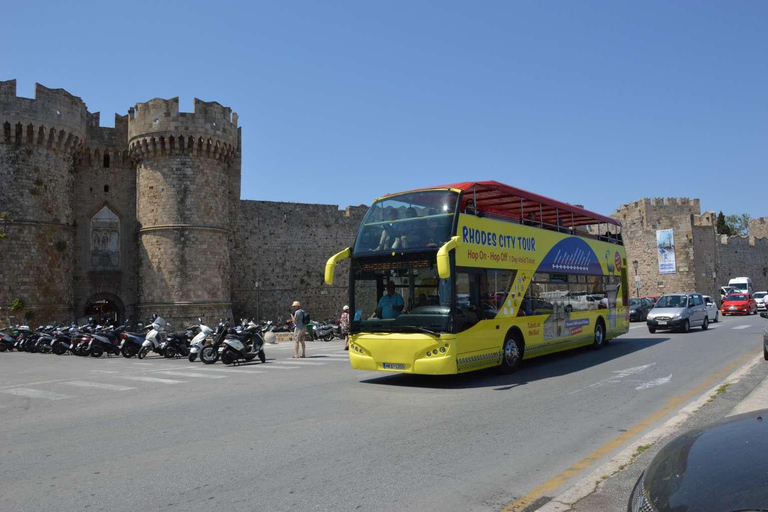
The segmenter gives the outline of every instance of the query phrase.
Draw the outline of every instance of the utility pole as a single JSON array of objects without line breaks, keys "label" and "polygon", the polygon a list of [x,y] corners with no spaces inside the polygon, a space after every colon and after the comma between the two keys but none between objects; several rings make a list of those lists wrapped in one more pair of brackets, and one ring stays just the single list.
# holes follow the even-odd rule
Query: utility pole
[{"label": "utility pole", "polygon": [[640,296],[640,280],[638,274],[638,270],[639,264],[638,260],[633,260],[632,264],[635,272],[636,295],[637,298],[641,297]]}]

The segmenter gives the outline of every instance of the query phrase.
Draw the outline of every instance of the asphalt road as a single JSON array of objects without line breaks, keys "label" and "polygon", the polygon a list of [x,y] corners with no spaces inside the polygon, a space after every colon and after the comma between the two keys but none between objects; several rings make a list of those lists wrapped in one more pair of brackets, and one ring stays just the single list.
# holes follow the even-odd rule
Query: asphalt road
[{"label": "asphalt road", "polygon": [[[149,357],[145,361],[16,353],[0,353],[0,509],[46,511],[91,510],[501,510],[650,417],[649,429],[665,420],[657,412],[675,398],[691,392],[719,372],[761,349],[761,317],[728,317],[705,332],[649,334],[643,324],[634,324],[629,333],[600,351],[582,349],[530,361],[518,372],[507,377],[491,371],[447,378],[429,378],[351,371],[340,341],[308,343],[308,360],[292,361],[290,345],[267,346],[267,364],[256,363],[233,368]],[[571,473],[550,490],[555,494],[621,449],[618,445],[580,471]]]}]

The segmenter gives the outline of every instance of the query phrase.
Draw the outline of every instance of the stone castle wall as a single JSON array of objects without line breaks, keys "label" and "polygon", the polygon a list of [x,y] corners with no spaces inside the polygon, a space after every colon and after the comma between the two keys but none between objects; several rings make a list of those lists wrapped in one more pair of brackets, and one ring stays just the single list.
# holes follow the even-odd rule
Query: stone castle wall
[{"label": "stone castle wall", "polygon": [[760,218],[751,219],[749,223],[749,236],[759,238],[768,238],[768,217],[762,217]]},{"label": "stone castle wall", "polygon": [[[74,202],[76,231],[75,236],[74,312],[75,318],[83,317],[90,302],[105,299],[117,304],[120,318],[135,318],[138,287],[137,276],[138,239],[136,233],[136,170],[128,152],[128,117],[115,115],[115,128],[101,127],[99,113],[88,115],[87,146],[77,156],[76,162]],[[117,217],[106,230],[99,216],[105,207]],[[103,244],[103,236],[109,236],[111,244]]]},{"label": "stone castle wall", "polygon": [[[74,214],[73,210],[74,156],[80,149],[85,138],[87,109],[82,100],[60,89],[48,89],[36,83],[34,99],[16,97],[16,80],[0,82],[0,222],[0,303],[5,309],[0,315],[6,320],[29,323],[65,320],[70,317],[73,305],[72,281],[73,277]],[[21,299],[24,309],[13,316],[8,307],[14,299]]]},{"label": "stone castle wall", "polygon": [[[342,261],[337,267],[333,286],[324,285],[324,268],[328,258],[352,244],[359,225],[368,209],[366,206],[350,207],[343,211],[332,205],[306,204],[257,201],[241,201],[239,224],[235,230],[235,248],[233,254],[233,282],[232,286],[233,308],[236,317],[275,319],[289,315],[293,300],[299,300],[315,320],[339,317],[343,306],[348,303],[348,284],[349,260]],[[258,292],[255,285],[259,281]]]},{"label": "stone castle wall", "polygon": [[166,100],[156,98],[130,109],[128,119],[129,148],[136,164],[138,238],[139,242],[139,316],[143,318],[156,313],[174,321],[178,325],[194,323],[197,317],[231,317],[230,260],[232,168],[238,146],[237,114],[215,102],[208,103],[195,99],[195,113],[179,113],[178,98]]},{"label": "stone castle wall", "polygon": [[[640,296],[658,295],[680,291],[694,290],[696,286],[694,250],[694,217],[700,214],[699,199],[677,198],[645,198],[638,201],[624,205],[612,215],[622,223],[622,230],[630,275],[631,288],[635,291],[633,261],[638,261],[638,275],[641,283]],[[660,274],[657,253],[656,230],[673,229],[677,270],[676,274]]]},{"label": "stone castle wall", "polygon": [[768,291],[768,238],[762,238],[735,236],[730,237],[723,235],[718,239],[720,266],[719,279],[720,285],[726,285],[730,279],[737,277],[751,277],[756,291]]}]

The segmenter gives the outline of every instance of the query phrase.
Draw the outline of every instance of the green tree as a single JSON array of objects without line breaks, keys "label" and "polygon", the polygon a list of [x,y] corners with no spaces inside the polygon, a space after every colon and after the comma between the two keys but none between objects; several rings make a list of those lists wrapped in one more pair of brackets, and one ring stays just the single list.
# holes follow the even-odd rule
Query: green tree
[{"label": "green tree", "polygon": [[717,216],[716,223],[716,230],[717,234],[722,235],[726,235],[730,236],[732,234],[730,226],[726,222],[725,216],[721,210]]},{"label": "green tree", "polygon": [[751,216],[746,213],[741,214],[725,215],[725,220],[731,231],[731,235],[747,236],[749,233],[749,221],[751,220]]}]

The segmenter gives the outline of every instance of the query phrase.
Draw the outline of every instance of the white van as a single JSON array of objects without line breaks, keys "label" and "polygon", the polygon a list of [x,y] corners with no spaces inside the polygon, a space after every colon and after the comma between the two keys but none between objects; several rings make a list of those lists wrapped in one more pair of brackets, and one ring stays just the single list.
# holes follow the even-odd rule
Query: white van
[{"label": "white van", "polygon": [[728,285],[734,288],[733,293],[739,292],[743,293],[747,293],[750,295],[754,295],[754,289],[753,284],[750,278],[746,277],[738,277],[730,280]]}]

